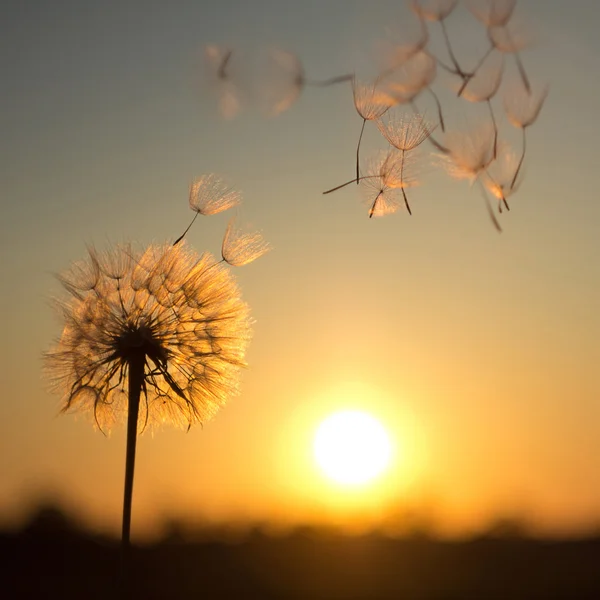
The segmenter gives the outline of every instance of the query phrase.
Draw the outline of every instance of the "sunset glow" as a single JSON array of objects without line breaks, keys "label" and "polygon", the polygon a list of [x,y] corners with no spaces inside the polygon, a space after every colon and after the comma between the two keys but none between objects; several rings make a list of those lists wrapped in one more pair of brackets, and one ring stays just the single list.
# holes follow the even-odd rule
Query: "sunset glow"
[{"label": "sunset glow", "polygon": [[365,484],[383,473],[389,465],[392,449],[389,437],[380,422],[366,412],[348,410],[334,413],[324,420],[317,429],[314,441],[314,453],[316,461],[327,477],[341,484],[350,486]]}]

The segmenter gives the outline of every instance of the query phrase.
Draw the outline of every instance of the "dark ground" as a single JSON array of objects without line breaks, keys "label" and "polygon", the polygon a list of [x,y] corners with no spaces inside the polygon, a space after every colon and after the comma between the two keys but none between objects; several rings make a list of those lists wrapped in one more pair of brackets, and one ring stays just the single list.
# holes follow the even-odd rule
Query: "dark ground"
[{"label": "dark ground", "polygon": [[[544,541],[511,537],[499,538],[486,537],[460,542],[445,542],[422,538],[394,540],[374,535],[351,537],[305,529],[283,537],[273,538],[255,532],[238,544],[205,541],[187,542],[176,536],[152,546],[134,547],[131,576],[137,593],[132,597],[143,599],[293,599],[354,600],[362,599],[443,600],[519,600],[523,599],[600,600],[600,538],[575,541]],[[20,532],[0,534],[0,597],[11,600],[25,598],[70,600],[117,598],[117,575],[119,571],[119,543],[82,533],[57,514],[41,514]]]}]

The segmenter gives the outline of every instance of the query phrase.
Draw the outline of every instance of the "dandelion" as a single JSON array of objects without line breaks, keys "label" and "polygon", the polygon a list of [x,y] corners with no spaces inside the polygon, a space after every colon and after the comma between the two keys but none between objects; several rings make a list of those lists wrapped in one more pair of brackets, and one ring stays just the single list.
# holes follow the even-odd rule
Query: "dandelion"
[{"label": "dandelion", "polygon": [[515,172],[511,187],[514,187],[525,157],[526,149],[526,129],[532,125],[537,119],[539,115],[549,90],[549,86],[544,86],[538,89],[531,90],[531,93],[523,89],[513,89],[505,96],[504,107],[508,118],[511,123],[522,131],[522,151],[518,166]]},{"label": "dandelion", "polygon": [[357,183],[360,176],[359,164],[360,146],[366,122],[379,118],[392,106],[393,100],[379,88],[379,79],[369,85],[358,82],[354,77],[352,83],[354,103],[356,110],[363,121],[357,146],[356,155],[356,177]]},{"label": "dandelion", "polygon": [[178,244],[185,236],[195,221],[199,214],[208,216],[214,215],[239,205],[241,201],[241,193],[227,184],[222,178],[215,174],[206,174],[195,180],[190,186],[189,199],[189,205],[192,211],[196,213],[192,220],[185,230],[175,241],[173,245]]},{"label": "dandelion", "polygon": [[62,411],[84,411],[92,414],[98,427],[106,432],[117,420],[127,418],[126,467],[122,532],[123,576],[127,577],[133,482],[137,434],[149,424],[170,423],[187,427],[208,421],[238,388],[239,375],[250,334],[248,307],[240,297],[237,285],[227,269],[207,253],[198,255],[183,244],[147,247],[144,251],[134,251],[130,245],[120,245],[102,254],[90,247],[88,259],[77,263],[59,278],[68,298],[57,303],[64,325],[60,339],[45,355],[45,371],[51,389],[62,396]]}]

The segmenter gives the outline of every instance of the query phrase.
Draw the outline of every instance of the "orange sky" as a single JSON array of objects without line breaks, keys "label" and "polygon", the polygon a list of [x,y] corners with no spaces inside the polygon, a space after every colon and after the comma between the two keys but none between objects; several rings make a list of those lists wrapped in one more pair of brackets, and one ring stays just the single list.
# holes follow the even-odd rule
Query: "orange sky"
[{"label": "orange sky", "polygon": [[[84,416],[57,416],[57,401],[43,389],[40,356],[61,330],[47,300],[59,291],[52,274],[85,255],[85,244],[132,239],[142,243],[175,238],[188,221],[187,194],[190,181],[203,173],[219,172],[239,188],[245,199],[239,216],[260,230],[274,247],[269,255],[235,273],[256,321],[241,392],[213,421],[186,433],[167,429],[140,438],[134,495],[133,531],[140,536],[156,530],[166,517],[287,523],[312,521],[403,530],[414,513],[446,534],[473,532],[494,516],[518,516],[547,532],[573,532],[600,523],[600,480],[596,457],[600,454],[599,307],[600,206],[596,200],[597,112],[598,82],[591,77],[600,48],[593,26],[600,9],[592,2],[571,13],[557,0],[543,4],[519,2],[519,17],[536,26],[536,46],[522,55],[532,78],[551,83],[550,97],[529,136],[525,178],[498,235],[488,220],[478,189],[451,180],[432,164],[412,197],[413,211],[369,220],[354,185],[325,197],[321,192],[352,177],[359,120],[348,86],[305,90],[291,110],[271,120],[250,109],[231,122],[220,120],[210,96],[202,94],[197,56],[204,43],[228,43],[251,52],[269,44],[282,45],[302,57],[308,76],[317,79],[351,71],[384,33],[385,25],[407,14],[393,2],[360,3],[302,3],[284,10],[265,1],[255,12],[238,2],[204,9],[192,1],[139,12],[136,1],[119,10],[108,2],[88,12],[59,3],[53,12],[41,5],[34,17],[13,6],[1,37],[15,51],[3,57],[8,92],[0,101],[6,148],[0,166],[2,186],[3,330],[0,419],[0,517],[11,524],[42,494],[52,491],[90,522],[116,530],[120,517],[124,463],[124,428],[104,438]],[[384,423],[398,449],[390,471],[369,488],[345,492],[323,478],[312,459],[312,437],[319,421],[342,407],[370,411]],[[189,233],[189,244],[218,254],[228,215],[202,218]],[[448,22],[459,50],[480,40],[475,22],[462,7]],[[381,146],[374,127],[366,129],[364,155]]]}]

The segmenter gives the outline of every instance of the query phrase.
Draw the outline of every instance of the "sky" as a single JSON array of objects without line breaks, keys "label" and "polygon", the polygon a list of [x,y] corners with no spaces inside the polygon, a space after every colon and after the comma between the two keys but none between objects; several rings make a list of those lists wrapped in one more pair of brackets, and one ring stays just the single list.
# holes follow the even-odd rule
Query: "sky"
[{"label": "sky", "polygon": [[[85,255],[87,243],[102,248],[127,239],[143,244],[173,240],[189,222],[188,191],[192,179],[206,173],[218,173],[244,194],[238,218],[261,232],[274,249],[255,263],[234,271],[255,322],[240,393],[213,420],[186,433],[169,427],[139,438],[133,510],[133,536],[151,535],[170,517],[202,522],[267,522],[277,526],[311,523],[400,531],[420,520],[449,535],[470,534],[498,516],[522,519],[544,534],[572,534],[600,526],[600,318],[600,214],[596,176],[600,130],[597,115],[600,6],[593,0],[520,0],[514,17],[532,36],[532,45],[520,54],[533,84],[551,86],[539,118],[528,131],[523,181],[501,220],[502,234],[492,227],[478,188],[450,178],[432,156],[411,195],[412,217],[404,211],[371,220],[354,184],[325,197],[321,192],[352,178],[360,125],[349,85],[305,88],[296,102],[278,117],[266,116],[256,98],[272,83],[262,65],[267,48],[282,48],[299,56],[309,80],[373,71],[382,41],[414,27],[414,19],[402,1],[310,0],[295,3],[270,1],[88,2],[7,2],[0,27],[0,93],[1,311],[5,342],[0,349],[0,522],[10,526],[20,521],[41,497],[54,496],[88,523],[114,531],[119,528],[124,467],[124,427],[115,428],[108,437],[93,428],[89,415],[59,415],[60,401],[46,390],[42,377],[42,356],[62,330],[50,302],[61,291],[54,275]],[[371,485],[349,490],[323,478],[312,457],[312,440],[318,424],[336,409],[362,409],[381,419],[395,446],[391,468]],[[205,45],[224,45],[241,57],[236,76],[260,93],[244,97],[238,116],[226,120],[219,114],[216,89],[203,60]],[[459,58],[473,64],[486,48],[482,28],[461,4],[446,21]],[[188,235],[189,245],[218,254],[229,214],[199,218]],[[455,100],[439,81],[449,129],[480,123],[483,108]],[[372,122],[367,124],[362,151],[364,157],[385,146]],[[500,134],[519,149],[520,136],[503,122]],[[508,79],[517,77],[513,57],[506,57]]]}]

